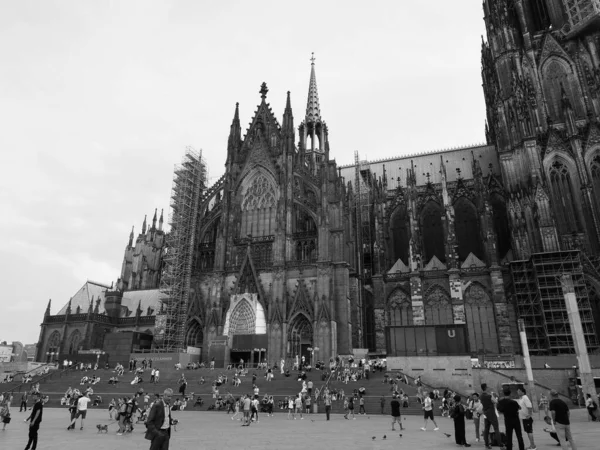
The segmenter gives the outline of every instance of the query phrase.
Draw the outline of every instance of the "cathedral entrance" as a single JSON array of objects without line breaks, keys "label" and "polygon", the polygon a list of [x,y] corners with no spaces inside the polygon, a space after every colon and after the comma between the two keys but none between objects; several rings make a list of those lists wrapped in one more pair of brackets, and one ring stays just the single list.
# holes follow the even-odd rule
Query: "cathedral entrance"
[{"label": "cathedral entrance", "polygon": [[288,334],[287,357],[293,361],[297,355],[300,362],[304,356],[306,365],[311,363],[311,353],[308,349],[313,346],[313,331],[311,323],[304,314],[298,314],[290,324]]}]

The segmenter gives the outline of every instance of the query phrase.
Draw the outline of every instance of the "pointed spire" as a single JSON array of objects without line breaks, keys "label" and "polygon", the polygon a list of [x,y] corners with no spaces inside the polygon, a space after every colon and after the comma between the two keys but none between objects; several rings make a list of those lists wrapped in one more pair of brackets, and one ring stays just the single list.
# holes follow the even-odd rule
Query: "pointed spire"
[{"label": "pointed spire", "polygon": [[239,147],[241,140],[241,128],[239,116],[239,103],[236,103],[235,111],[233,120],[230,128],[230,132],[228,140],[228,154],[227,158],[228,162],[233,162],[235,158],[235,154]]},{"label": "pointed spire", "polygon": [[88,309],[88,314],[91,314],[93,311],[94,299],[93,295],[90,300],[89,306]]},{"label": "pointed spire", "polygon": [[95,314],[99,314],[99,309],[101,301],[100,297],[98,297],[95,304],[94,311]]},{"label": "pointed spire", "polygon": [[156,229],[157,215],[157,208],[155,208],[155,212],[153,217],[152,226],[152,230],[154,230]]},{"label": "pointed spire", "polygon": [[131,232],[129,236],[129,239],[128,246],[131,247],[133,246],[134,232],[134,226],[132,226]]},{"label": "pointed spire", "polygon": [[142,311],[141,304],[141,299],[140,299],[138,304],[136,312],[136,316],[141,316]]},{"label": "pointed spire", "polygon": [[315,71],[315,62],[314,51],[311,58],[311,71],[307,104],[306,115],[305,119],[307,123],[312,122],[321,122],[319,100],[318,95],[316,78]]},{"label": "pointed spire", "polygon": [[159,231],[162,231],[163,227],[163,221],[164,223],[163,216],[163,209],[161,209],[161,214],[159,220]]},{"label": "pointed spire", "polygon": [[147,226],[147,215],[145,215],[145,216],[142,227],[142,235],[145,235]]},{"label": "pointed spire", "polygon": [[71,308],[72,303],[72,299],[71,297],[68,303],[66,311],[66,315],[70,315],[72,310],[72,306]]},{"label": "pointed spire", "polygon": [[51,311],[51,300],[50,298],[45,312],[45,316],[49,316]]},{"label": "pointed spire", "polygon": [[295,132],[293,122],[293,117],[291,105],[290,95],[290,91],[288,91],[287,94],[286,104],[283,117],[282,128],[283,132],[291,132],[293,135]]}]

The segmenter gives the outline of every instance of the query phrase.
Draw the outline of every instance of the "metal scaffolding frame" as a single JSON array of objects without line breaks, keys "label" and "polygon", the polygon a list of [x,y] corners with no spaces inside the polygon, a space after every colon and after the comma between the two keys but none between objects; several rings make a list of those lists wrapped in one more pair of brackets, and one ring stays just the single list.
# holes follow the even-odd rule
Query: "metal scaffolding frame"
[{"label": "metal scaffolding frame", "polygon": [[528,261],[515,261],[510,264],[518,316],[524,320],[531,354],[561,354],[574,352],[573,338],[561,283],[561,274],[571,274],[587,346],[590,352],[599,348],[590,301],[588,295],[580,252],[576,250],[552,252],[534,254]]},{"label": "metal scaffolding frame", "polygon": [[188,147],[180,164],[175,166],[171,196],[171,212],[169,216],[170,231],[166,236],[166,250],[163,260],[164,267],[160,285],[161,299],[161,312],[165,317],[164,338],[156,346],[165,351],[179,351],[184,347],[190,289],[198,213],[200,197],[206,188],[207,174],[207,167],[201,152],[196,152],[193,148]]},{"label": "metal scaffolding frame", "polygon": [[580,32],[595,23],[597,25],[600,14],[600,0],[563,0],[563,2],[568,19],[569,26],[566,33],[571,36]]}]

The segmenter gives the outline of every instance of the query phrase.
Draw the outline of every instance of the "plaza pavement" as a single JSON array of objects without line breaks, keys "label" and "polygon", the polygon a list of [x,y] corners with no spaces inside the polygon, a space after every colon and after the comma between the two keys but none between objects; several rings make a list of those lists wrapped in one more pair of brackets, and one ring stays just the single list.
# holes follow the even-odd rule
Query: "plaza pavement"
[{"label": "plaza pavement", "polygon": [[[405,429],[402,433],[391,431],[389,418],[385,416],[357,416],[356,420],[345,420],[342,415],[336,415],[327,423],[323,414],[305,416],[304,420],[287,421],[285,413],[276,413],[273,418],[261,414],[260,423],[241,428],[240,422],[231,420],[225,412],[185,412],[174,412],[172,416],[179,419],[178,431],[172,434],[170,450],[197,449],[272,449],[276,450],[297,449],[363,449],[367,450],[390,449],[457,449],[453,436],[447,438],[444,433],[453,434],[453,422],[447,418],[436,417],[441,430],[434,432],[431,423],[427,432],[421,431],[422,419],[415,416],[407,416],[403,422]],[[79,432],[79,420],[75,431],[67,431],[68,413],[65,409],[46,408],[39,434],[38,450],[68,449],[110,450],[149,449],[149,442],[144,439],[144,424],[137,424],[133,433],[122,436],[116,436],[117,424],[111,423],[108,434],[97,434],[96,423],[109,424],[107,409],[93,409],[89,411],[84,430]],[[597,449],[600,436],[600,424],[586,421],[585,410],[572,411],[573,422],[572,429],[579,449]],[[22,421],[30,413],[20,413],[13,407],[13,419],[5,431],[0,431],[0,450],[25,449],[28,425]],[[554,441],[542,429],[543,422],[536,417],[534,427],[537,449],[556,448]],[[467,439],[473,445],[472,450],[484,449],[483,443],[474,443],[474,427],[471,420],[467,423]],[[387,440],[381,439],[386,434]],[[526,447],[528,442],[524,436]]]}]

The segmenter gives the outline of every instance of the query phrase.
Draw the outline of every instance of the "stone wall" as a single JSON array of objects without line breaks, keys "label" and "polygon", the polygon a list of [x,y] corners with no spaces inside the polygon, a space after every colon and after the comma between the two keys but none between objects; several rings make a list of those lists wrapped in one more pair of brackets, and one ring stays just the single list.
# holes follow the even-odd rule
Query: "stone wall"
[{"label": "stone wall", "polygon": [[387,366],[388,370],[400,370],[410,376],[415,377],[421,376],[424,383],[439,388],[449,388],[461,393],[469,393],[473,391],[473,382],[470,356],[465,356],[414,357],[387,357]]}]

